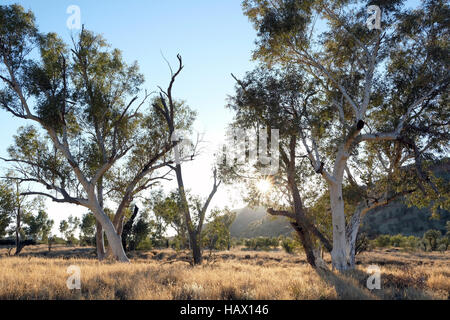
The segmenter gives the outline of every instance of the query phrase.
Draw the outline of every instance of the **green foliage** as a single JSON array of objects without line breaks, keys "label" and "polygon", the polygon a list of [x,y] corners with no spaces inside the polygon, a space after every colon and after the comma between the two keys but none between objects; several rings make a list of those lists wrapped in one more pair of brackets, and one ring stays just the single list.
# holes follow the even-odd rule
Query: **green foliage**
[{"label": "green foliage", "polygon": [[161,191],[152,193],[152,197],[148,201],[148,205],[150,209],[154,212],[156,219],[161,221],[160,225],[164,232],[167,228],[167,226],[171,226],[176,231],[179,236],[184,235],[185,229],[184,219],[180,211],[178,204],[178,192],[171,192],[169,196],[165,196]]},{"label": "green foliage", "polygon": [[439,251],[444,251],[448,250],[448,249],[450,245],[450,239],[447,237],[442,237],[438,240],[437,249]]},{"label": "green foliage", "polygon": [[[22,128],[15,138],[15,144],[8,150],[17,178],[25,179],[33,185],[38,184],[51,191],[44,195],[57,201],[84,204],[90,195],[83,181],[90,181],[95,174],[97,186],[104,194],[98,194],[99,202],[111,200],[125,203],[154,184],[156,179],[146,179],[164,161],[169,161],[171,147],[170,134],[162,114],[153,109],[141,108],[150,94],[145,93],[142,103],[137,103],[144,79],[136,62],[127,64],[120,50],[111,48],[102,36],[83,28],[72,40],[70,44],[66,43],[55,33],[39,33],[35,26],[33,14],[16,5],[0,7],[0,107],[17,117],[31,119],[40,125],[44,131],[42,135],[33,127]],[[176,112],[173,126],[178,129],[189,129],[197,115],[182,101],[171,101]],[[32,48],[36,48],[33,54],[29,54]],[[86,230],[90,228],[87,220]],[[99,168],[106,168],[105,173]]]},{"label": "green foliage", "polygon": [[83,215],[81,219],[80,230],[81,231],[80,236],[80,243],[83,245],[95,245],[96,224],[96,220],[94,215],[90,212],[88,212]]},{"label": "green foliage", "polygon": [[399,234],[395,235],[380,235],[372,242],[375,247],[387,247],[392,246],[407,249],[419,249],[422,243],[420,238],[412,236],[406,236]]},{"label": "green foliage", "polygon": [[6,182],[0,181],[0,238],[5,236],[7,233],[7,229],[12,221],[13,212],[15,209],[15,197],[14,192]]},{"label": "green foliage", "polygon": [[299,242],[291,238],[287,237],[283,237],[281,240],[281,245],[286,252],[290,254],[293,254],[300,246]]},{"label": "green foliage", "polygon": [[179,251],[184,248],[185,239],[181,239],[179,236],[175,236],[170,242],[170,247],[178,252]]},{"label": "green foliage", "polygon": [[128,250],[146,250],[154,247],[155,246],[161,246],[165,239],[162,235],[158,230],[159,226],[154,220],[150,219],[150,215],[148,211],[142,210],[144,211],[140,211],[139,217],[133,224],[131,232],[129,237],[129,241]]},{"label": "green foliage", "polygon": [[150,250],[154,247],[153,243],[150,238],[141,239],[136,248],[136,250]]},{"label": "green foliage", "polygon": [[244,243],[244,244],[248,249],[255,250],[267,250],[276,249],[279,245],[279,239],[275,237],[270,238],[268,237],[256,237],[258,238],[246,239]]},{"label": "green foliage", "polygon": [[30,198],[24,195],[19,182],[13,179],[8,178],[0,182],[0,238],[8,235],[10,236],[15,235],[18,221],[20,225],[18,232],[22,240],[31,239],[36,241],[47,242],[54,221],[49,219],[45,207],[42,197]]},{"label": "green foliage", "polygon": [[424,234],[423,238],[428,248],[430,248],[431,251],[435,251],[438,247],[438,242],[442,235],[440,231],[436,230],[429,230]]},{"label": "green foliage", "polygon": [[413,235],[417,237],[422,237],[425,232],[430,229],[435,229],[445,233],[446,229],[445,224],[450,218],[450,212],[445,210],[439,210],[439,217],[433,216],[430,207],[422,208],[418,208],[414,206],[409,207],[406,200],[400,200],[391,203],[383,207],[378,208],[367,213],[362,219],[361,231],[367,233],[370,238],[373,238],[380,234],[396,234]]},{"label": "green foliage", "polygon": [[31,238],[37,241],[41,241],[47,243],[52,228],[54,224],[54,221],[48,218],[48,213],[41,208],[36,216],[30,213],[24,217],[23,222],[28,226],[25,229],[26,237]]},{"label": "green foliage", "polygon": [[378,247],[386,247],[390,245],[390,236],[388,235],[379,235],[375,240],[375,245]]},{"label": "green foliage", "polygon": [[402,235],[395,235],[390,237],[390,244],[395,247],[400,247],[404,246],[404,236]]},{"label": "green foliage", "polygon": [[230,227],[234,220],[236,216],[235,212],[233,212],[227,209],[223,210],[220,210],[217,209],[212,211],[211,215],[210,220],[203,230],[202,235],[202,241],[204,246],[211,250],[215,249],[218,250],[225,250],[231,248],[231,240]]},{"label": "green foliage", "polygon": [[447,250],[450,244],[449,240],[446,236],[442,236],[440,232],[436,230],[429,230],[424,234],[423,238],[412,236],[405,236],[401,234],[393,235],[381,235],[372,241],[372,243],[375,247],[379,247],[383,248],[392,246],[400,248],[413,250],[434,251],[438,250],[443,251]]},{"label": "green foliage", "polygon": [[37,38],[37,30],[35,26],[35,19],[34,14],[30,11],[25,11],[23,7],[14,3],[13,5],[4,5],[0,6],[0,53],[2,56],[11,66],[15,71],[23,66],[24,58],[23,53],[31,51],[34,42]]},{"label": "green foliage", "polygon": [[[377,134],[375,141],[360,141],[348,145],[349,155],[344,164],[350,168],[346,175],[351,188],[343,183],[345,211],[347,218],[353,213],[354,207],[363,200],[376,199],[373,204],[381,205],[382,196],[405,195],[409,202],[420,207],[427,207],[436,215],[449,208],[450,195],[449,182],[434,176],[433,165],[447,155],[450,135],[448,131],[448,82],[449,24],[445,17],[450,11],[446,1],[424,1],[412,10],[408,10],[402,1],[377,1],[369,3],[379,5],[382,11],[382,31],[370,31],[366,26],[368,2],[342,1],[244,0],[242,9],[257,31],[256,47],[253,57],[263,64],[254,71],[249,73],[236,86],[236,93],[231,99],[230,106],[236,114],[235,125],[239,127],[275,127],[289,135],[291,126],[299,136],[314,148],[317,144],[316,157],[323,159],[336,158],[336,152],[343,149],[358,121],[363,120],[368,131],[384,133],[402,129],[398,138],[386,140]],[[321,231],[330,236],[332,229],[325,192],[317,187],[303,203],[311,202],[309,213],[311,218]],[[309,158],[299,153],[295,181],[304,186]],[[270,207],[286,207],[290,200],[274,194]],[[325,20],[328,25],[322,30],[315,28],[317,18]],[[285,187],[286,181],[275,177],[276,186]],[[324,161],[326,170],[331,173],[334,167]],[[350,172],[358,173],[358,187]],[[317,79],[306,86],[302,79]],[[257,192],[247,196],[252,201],[257,198]],[[308,88],[312,89],[306,99],[301,94],[307,95]],[[373,71],[369,71],[372,57]],[[397,246],[401,239],[393,239]],[[306,198],[308,193],[303,191],[302,197]],[[407,111],[411,104],[414,110]],[[291,121],[280,121],[284,117]],[[387,224],[379,223],[380,228]],[[399,124],[404,117],[405,123]]]},{"label": "green foliage", "polygon": [[81,222],[79,218],[74,216],[70,215],[67,220],[62,220],[60,221],[59,230],[63,235],[68,245],[74,245],[78,244],[78,240],[75,236],[75,234],[77,230],[80,226]]}]

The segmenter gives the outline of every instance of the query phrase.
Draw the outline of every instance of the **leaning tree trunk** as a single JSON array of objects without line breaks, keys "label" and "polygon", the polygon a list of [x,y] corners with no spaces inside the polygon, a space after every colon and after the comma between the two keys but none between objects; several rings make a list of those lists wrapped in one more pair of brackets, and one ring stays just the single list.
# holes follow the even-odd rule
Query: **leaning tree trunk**
[{"label": "leaning tree trunk", "polygon": [[112,222],[101,207],[97,201],[95,201],[95,198],[91,198],[91,205],[91,209],[98,222],[100,223],[105,233],[114,258],[121,262],[130,262],[124,251],[122,244],[121,239],[116,230]]},{"label": "leaning tree trunk", "polygon": [[192,251],[193,259],[193,265],[200,265],[202,262],[202,258],[201,245],[192,221],[190,214],[183,181],[181,169],[181,165],[178,163],[175,167],[176,174],[178,186],[178,190],[181,201],[181,209],[185,218],[186,226],[189,236],[189,240],[190,250]]},{"label": "leaning tree trunk", "polygon": [[139,209],[135,204],[134,210],[132,215],[125,224],[121,233],[121,238],[123,247],[125,251],[127,251],[127,247],[128,239],[131,233],[133,224],[136,217],[138,213]]},{"label": "leaning tree trunk", "polygon": [[361,204],[356,209],[349,223],[346,228],[346,257],[348,269],[355,269],[356,244],[360,223],[362,211],[365,205]]},{"label": "leaning tree trunk", "polygon": [[316,263],[316,258],[314,252],[313,244],[309,233],[296,222],[291,222],[291,226],[293,227],[297,234],[304,249],[306,256],[307,262],[314,268],[316,268],[317,264]]},{"label": "leaning tree trunk", "polygon": [[[325,264],[318,253],[315,252],[314,247],[313,239],[312,235],[320,232],[314,233],[314,226],[310,223],[305,211],[299,189],[297,185],[296,176],[295,158],[296,140],[295,136],[291,136],[289,157],[285,154],[282,156],[287,166],[287,177],[289,189],[292,196],[295,221],[291,223],[292,226],[297,233],[305,251],[307,261],[313,268],[320,267],[324,267]],[[324,241],[323,237],[319,237],[321,241]]]}]

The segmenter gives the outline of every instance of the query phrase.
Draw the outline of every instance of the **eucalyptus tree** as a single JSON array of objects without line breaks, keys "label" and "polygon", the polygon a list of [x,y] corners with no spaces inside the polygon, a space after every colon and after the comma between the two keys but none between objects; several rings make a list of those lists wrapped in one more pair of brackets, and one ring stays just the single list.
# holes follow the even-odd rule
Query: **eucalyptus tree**
[{"label": "eucalyptus tree", "polygon": [[[9,178],[5,178],[0,184],[0,236],[10,235],[15,237],[15,255],[19,255],[23,248],[31,242],[26,239],[33,237],[33,243],[37,240],[35,236],[40,233],[45,236],[52,224],[46,219],[41,219],[42,224],[33,216],[33,211],[42,211],[43,207],[42,199],[38,197],[30,199],[24,195],[23,188],[18,180]],[[42,214],[39,215],[43,218]]]},{"label": "eucalyptus tree", "polygon": [[[142,84],[143,78],[138,72],[138,67],[136,63],[127,68],[122,60],[119,50],[113,50],[109,55],[102,51],[107,45],[102,38],[86,30],[82,29],[79,40],[72,51],[74,55],[74,80],[76,87],[75,95],[87,106],[88,112],[94,128],[92,134],[93,142],[85,147],[85,154],[89,154],[91,161],[89,165],[93,171],[108,163],[111,145],[115,149],[117,144],[123,144],[131,146],[126,158],[117,163],[97,181],[96,188],[99,203],[103,208],[105,197],[118,204],[112,221],[118,235],[121,236],[125,217],[131,203],[139,194],[152,187],[159,181],[166,178],[168,172],[159,173],[161,169],[167,164],[172,162],[169,152],[172,148],[169,134],[164,126],[164,119],[152,107],[144,113],[140,111],[150,95],[146,91],[143,99],[136,108],[132,108],[133,103],[137,101],[137,97],[132,98],[127,104],[124,99],[128,95],[137,93],[136,88]],[[180,110],[181,117],[177,118],[177,125],[183,128],[188,128],[191,124],[193,119],[189,113],[189,109],[181,105]],[[102,227],[97,223],[96,243],[99,257],[105,257],[104,243]],[[108,253],[111,254],[112,247],[108,247]],[[115,106],[123,106],[122,110]]]},{"label": "eucalyptus tree", "polygon": [[[122,247],[119,228],[126,207],[137,193],[149,188],[152,182],[147,179],[171,147],[170,135],[162,129],[161,134],[148,137],[148,141],[144,141],[144,127],[153,132],[158,132],[156,119],[153,128],[152,113],[145,113],[140,110],[149,96],[146,92],[140,103],[136,103],[144,77],[139,73],[137,62],[130,65],[125,63],[119,50],[111,50],[103,38],[83,28],[78,37],[74,39],[71,50],[55,33],[39,34],[34,22],[34,15],[17,5],[0,7],[0,78],[3,85],[0,89],[0,106],[15,117],[31,121],[38,125],[43,131],[30,126],[21,129],[15,139],[15,144],[9,150],[9,158],[4,160],[13,163],[18,180],[36,185],[27,195],[42,195],[61,203],[70,203],[86,207],[93,213],[100,226],[97,239],[98,259],[104,258],[102,235],[106,234],[112,255],[121,262],[129,261]],[[125,182],[116,188],[122,195],[114,217],[110,218],[105,212],[104,206],[105,186],[117,173],[118,168],[127,162],[134,164]],[[143,152],[148,144],[153,146],[145,156]],[[31,52],[36,53],[37,58],[32,58]]]},{"label": "eucalyptus tree", "polygon": [[37,214],[30,213],[24,216],[24,222],[26,226],[25,229],[25,234],[32,238],[32,239],[41,241],[45,243],[48,243],[50,233],[52,228],[54,224],[54,220],[50,219],[47,212],[46,212],[45,208],[42,204],[38,210]]},{"label": "eucalyptus tree", "polygon": [[75,235],[81,224],[81,222],[80,218],[76,217],[77,216],[70,215],[67,220],[62,220],[60,221],[59,230],[66,240],[68,245],[72,245],[76,244],[76,239]]},{"label": "eucalyptus tree", "polygon": [[147,206],[154,214],[155,218],[159,223],[164,233],[169,228],[173,229],[176,233],[176,237],[183,248],[187,248],[187,238],[188,240],[186,224],[184,220],[184,216],[179,207],[179,194],[176,190],[171,192],[166,196],[162,190],[157,191],[152,193],[150,198],[146,202]]},{"label": "eucalyptus tree", "polygon": [[171,77],[169,85],[166,90],[160,88],[160,99],[152,105],[165,120],[166,128],[170,135],[171,140],[175,153],[173,164],[167,164],[175,173],[177,181],[179,198],[180,202],[179,207],[183,215],[189,237],[189,242],[193,257],[193,264],[198,265],[202,263],[201,234],[207,211],[210,203],[222,181],[218,177],[216,168],[213,169],[213,185],[209,194],[204,201],[197,197],[193,197],[189,200],[187,196],[182,173],[182,162],[193,159],[196,153],[196,145],[194,145],[193,151],[183,155],[183,141],[189,140],[182,133],[181,129],[177,123],[177,119],[183,115],[172,93],[174,83],[184,67],[181,56],[177,54],[178,66],[174,73],[171,67]]},{"label": "eucalyptus tree", "polygon": [[[314,169],[326,181],[329,191],[332,216],[333,238],[332,261],[335,268],[342,270],[354,267],[354,246],[361,213],[372,205],[381,202],[378,198],[362,202],[347,223],[345,217],[345,200],[343,196],[344,175],[350,172],[348,162],[363,145],[380,142],[393,143],[400,142],[415,153],[414,158],[420,179],[431,185],[430,180],[420,167],[420,159],[425,152],[441,151],[448,139],[441,133],[448,129],[448,102],[446,90],[448,86],[448,21],[449,5],[444,1],[422,1],[421,6],[412,10],[405,9],[402,1],[346,1],[244,0],[243,6],[244,11],[258,32],[257,46],[253,56],[269,66],[283,65],[298,66],[320,85],[320,98],[323,102],[320,121],[314,121],[316,115],[308,109],[305,115],[313,125],[300,126],[298,130],[305,151]],[[381,29],[367,27],[368,5],[377,5],[382,11]],[[315,28],[324,22],[328,26],[320,31]]]},{"label": "eucalyptus tree", "polygon": [[80,230],[80,241],[81,245],[94,245],[95,243],[96,227],[96,223],[95,216],[91,213],[90,212],[83,214],[83,215],[81,219]]},{"label": "eucalyptus tree", "polygon": [[7,227],[11,224],[12,220],[12,216],[11,214],[14,210],[14,193],[10,186],[3,181],[0,181],[0,239],[7,235]]},{"label": "eucalyptus tree", "polygon": [[202,240],[211,253],[213,249],[220,250],[230,250],[231,246],[231,235],[230,228],[234,221],[236,217],[236,213],[227,209],[221,210],[217,209],[212,210],[209,220],[205,228],[202,236]]},{"label": "eucalyptus tree", "polygon": [[[172,135],[169,130],[165,118],[162,113],[158,111],[162,107],[160,99],[155,97],[150,102],[151,107],[148,113],[143,116],[136,133],[135,142],[135,147],[131,150],[130,155],[123,164],[122,166],[116,166],[108,175],[108,181],[106,185],[111,199],[116,202],[118,206],[114,216],[113,222],[118,233],[121,234],[126,216],[131,216],[130,203],[139,198],[145,202],[144,192],[159,185],[163,181],[170,181],[172,178],[171,171],[173,170],[167,167],[174,164],[174,160]],[[172,100],[176,113],[174,117],[174,127],[177,130],[190,130],[197,114],[192,110],[182,101]]]},{"label": "eucalyptus tree", "polygon": [[[248,192],[246,196],[247,202],[253,206],[263,205],[268,208],[268,213],[287,217],[300,240],[305,251],[308,263],[314,267],[318,266],[320,257],[315,251],[316,247],[315,239],[319,239],[328,251],[332,250],[331,241],[324,235],[326,231],[315,217],[311,215],[306,206],[309,204],[310,192],[318,188],[304,152],[301,147],[301,137],[298,131],[298,126],[305,126],[309,120],[304,115],[307,107],[320,109],[316,95],[318,91],[316,82],[307,79],[302,72],[295,68],[277,69],[269,69],[264,66],[260,66],[256,69],[247,73],[243,80],[238,80],[235,94],[230,97],[228,107],[234,111],[235,117],[231,127],[235,129],[245,129],[251,134],[257,137],[261,130],[279,129],[279,142],[280,164],[278,172],[268,175],[261,174],[260,164],[247,162],[243,164],[234,161],[231,166],[223,163],[220,167],[226,183],[246,182]],[[258,186],[265,181],[269,186],[269,190],[259,190]],[[260,137],[257,144],[263,143]]]}]

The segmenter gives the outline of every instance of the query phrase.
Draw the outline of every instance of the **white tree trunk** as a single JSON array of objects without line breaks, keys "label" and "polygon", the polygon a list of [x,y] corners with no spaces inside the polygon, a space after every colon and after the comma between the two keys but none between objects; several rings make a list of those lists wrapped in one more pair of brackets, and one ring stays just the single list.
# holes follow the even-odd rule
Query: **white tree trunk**
[{"label": "white tree trunk", "polygon": [[347,226],[346,231],[347,245],[346,252],[347,258],[348,268],[352,269],[355,268],[356,243],[358,233],[360,224],[362,209],[363,211],[363,206],[361,203],[356,209],[353,215],[351,220]]},{"label": "white tree trunk", "polygon": [[338,183],[331,185],[329,189],[330,193],[330,199],[332,215],[333,233],[333,248],[331,254],[333,267],[340,271],[348,269],[347,260],[347,248],[345,220],[344,203],[342,196],[342,183],[338,182]]},{"label": "white tree trunk", "polygon": [[126,255],[122,245],[121,238],[117,233],[112,222],[109,218],[104,212],[100,206],[97,201],[91,201],[91,208],[97,220],[102,226],[105,233],[107,237],[109,245],[115,258],[121,262],[130,262]]}]

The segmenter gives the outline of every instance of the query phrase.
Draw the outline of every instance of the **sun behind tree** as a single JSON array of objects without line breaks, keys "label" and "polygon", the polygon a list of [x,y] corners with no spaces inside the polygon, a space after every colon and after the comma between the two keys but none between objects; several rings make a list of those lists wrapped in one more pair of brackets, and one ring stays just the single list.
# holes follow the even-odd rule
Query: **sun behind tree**
[{"label": "sun behind tree", "polygon": [[272,182],[267,178],[261,178],[263,179],[259,179],[256,183],[256,187],[258,191],[261,195],[267,195],[271,190],[273,186]]}]

